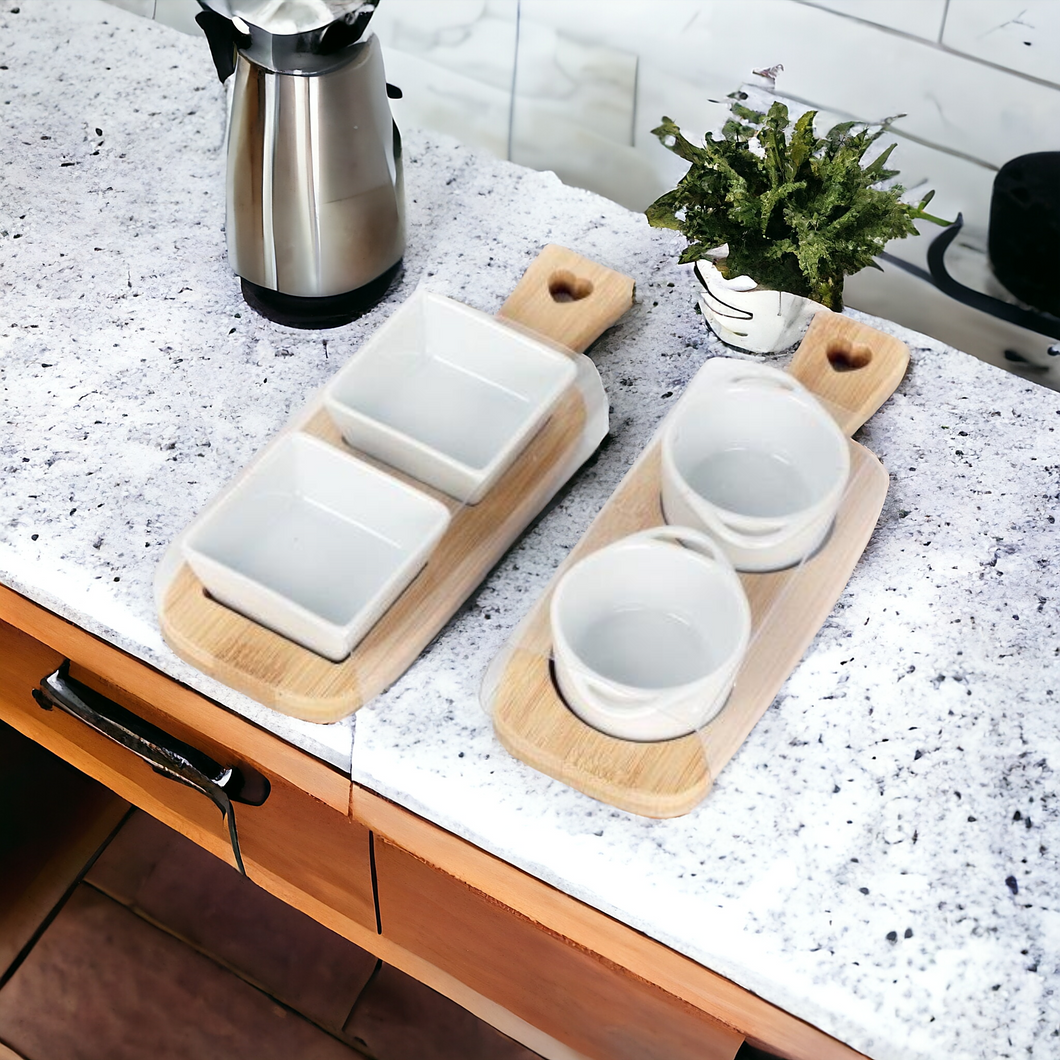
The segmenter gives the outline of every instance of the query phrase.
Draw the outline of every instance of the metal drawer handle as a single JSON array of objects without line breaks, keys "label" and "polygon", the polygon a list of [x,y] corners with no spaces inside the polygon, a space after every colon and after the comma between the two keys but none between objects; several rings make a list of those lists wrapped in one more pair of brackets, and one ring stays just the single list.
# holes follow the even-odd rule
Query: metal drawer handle
[{"label": "metal drawer handle", "polygon": [[246,875],[239,845],[233,801],[260,806],[269,795],[269,779],[252,771],[222,766],[204,753],[167,733],[68,675],[70,660],[64,660],[57,670],[43,678],[32,694],[37,703],[46,710],[57,708],[80,720],[96,731],[131,751],[148,764],[157,773],[202,793],[216,805],[227,824],[236,865],[241,874]]}]

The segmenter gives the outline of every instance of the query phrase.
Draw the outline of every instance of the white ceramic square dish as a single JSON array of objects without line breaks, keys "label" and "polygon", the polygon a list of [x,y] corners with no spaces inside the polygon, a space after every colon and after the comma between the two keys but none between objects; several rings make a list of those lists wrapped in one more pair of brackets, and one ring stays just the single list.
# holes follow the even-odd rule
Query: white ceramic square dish
[{"label": "white ceramic square dish", "polygon": [[210,594],[223,604],[333,661],[343,660],[417,574],[449,524],[450,516],[444,504],[318,439],[299,433],[282,438],[192,531],[183,543],[186,560]]},{"label": "white ceramic square dish", "polygon": [[563,392],[575,381],[575,360],[488,315],[440,295],[421,290],[409,298],[350,361],[325,390],[326,409],[350,445],[468,504],[480,500],[543,424]]}]

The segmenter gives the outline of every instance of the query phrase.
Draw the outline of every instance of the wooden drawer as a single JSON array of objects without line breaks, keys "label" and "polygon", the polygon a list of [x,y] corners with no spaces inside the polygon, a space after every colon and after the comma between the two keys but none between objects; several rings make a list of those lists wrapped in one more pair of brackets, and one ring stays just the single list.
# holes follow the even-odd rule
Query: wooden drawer
[{"label": "wooden drawer", "polygon": [[382,935],[411,950],[540,1029],[594,1060],[732,1060],[744,1037],[685,1002],[527,918],[489,896],[377,836],[375,847]]},{"label": "wooden drawer", "polygon": [[[51,646],[0,620],[0,719],[131,802],[228,862],[234,861],[226,827],[217,808],[198,792],[159,775],[135,754],[59,710],[44,711],[32,698],[32,690],[66,658],[71,659],[71,676],[225,765],[250,767],[268,778],[272,790],[262,806],[235,806],[241,848],[248,875],[269,891],[348,937],[375,933],[376,921],[367,827],[348,817],[349,778],[320,775],[328,767],[307,768],[305,755],[72,626],[21,600],[20,626],[28,615],[53,642]],[[108,676],[123,666],[144,684],[156,683],[169,702],[150,701],[99,676],[103,665]],[[322,790],[331,803],[302,789],[301,780]],[[0,618],[4,607],[15,594],[0,592]]]},{"label": "wooden drawer", "polygon": [[[430,963],[532,1022],[541,1018],[543,1030],[588,1056],[624,1057],[630,1054],[608,1036],[632,1022],[631,1040],[640,1048],[648,1031],[642,1020],[663,1017],[651,1030],[673,1026],[672,1037],[655,1040],[640,1056],[726,1056],[732,1037],[785,1060],[867,1060],[860,1053],[705,967],[356,784],[352,787],[351,810],[374,831],[383,944],[423,954]],[[682,1051],[692,1040],[693,1052]]]}]

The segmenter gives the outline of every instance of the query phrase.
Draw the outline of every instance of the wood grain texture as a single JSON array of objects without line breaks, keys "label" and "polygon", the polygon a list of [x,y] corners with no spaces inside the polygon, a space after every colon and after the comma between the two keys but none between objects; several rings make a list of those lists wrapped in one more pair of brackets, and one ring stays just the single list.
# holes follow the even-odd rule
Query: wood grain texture
[{"label": "wood grain texture", "polygon": [[604,802],[643,816],[666,818],[688,813],[707,793],[715,777],[736,752],[802,656],[841,593],[874,528],[886,494],[889,476],[876,459],[863,447],[851,441],[851,479],[828,543],[813,557],[797,567],[767,574],[742,573],[740,579],[751,605],[752,639],[725,709],[699,733],[669,741],[640,743],[612,738],[588,726],[567,708],[555,688],[550,668],[551,640],[548,605],[558,579],[569,565],[609,543],[634,532],[664,522],[659,499],[659,449],[654,444],[635,465],[574,550],[528,618],[491,703],[494,728],[501,742],[511,753],[541,771]]},{"label": "wood grain texture", "polygon": [[549,243],[537,256],[497,314],[501,318],[576,353],[581,353],[610,326],[617,322],[632,305],[634,290],[633,279],[589,260],[564,247]]},{"label": "wood grain texture", "polygon": [[64,657],[93,674],[106,674],[109,683],[150,704],[155,724],[195,745],[204,738],[227,758],[234,752],[271,778],[281,777],[312,797],[343,813],[348,808],[350,781],[348,776],[254,725],[229,710],[7,588],[0,585],[0,620],[17,627],[39,642],[52,648],[60,660]]},{"label": "wood grain texture", "polygon": [[[708,1014],[739,1033],[752,1045],[785,1060],[863,1060],[862,1055],[816,1028],[675,951],[410,812],[356,784],[351,790],[351,815],[366,824],[378,837],[385,836],[398,846],[553,933],[652,984]],[[394,942],[387,930],[389,918],[385,913],[381,947]],[[424,981],[435,965],[427,962],[423,971],[410,971]],[[495,996],[487,983],[477,988],[488,997]],[[404,945],[421,953],[411,940]]]},{"label": "wood grain texture", "polygon": [[[580,394],[573,388],[565,394],[555,412],[510,469],[478,505],[464,505],[418,482],[415,487],[445,503],[452,515],[448,529],[417,576],[345,660],[334,663],[212,600],[186,563],[170,586],[160,617],[163,635],[175,652],[207,674],[285,714],[323,724],[344,718],[383,690],[407,669],[561,484],[564,460],[579,442],[586,418]],[[377,466],[383,465],[346,446],[327,413],[322,410],[307,424],[307,431]],[[405,482],[414,481],[389,467],[386,471]]]},{"label": "wood grain texture", "polygon": [[594,1060],[731,1060],[744,1040],[738,1033],[651,983],[571,943],[486,894],[384,840],[376,840],[379,906],[384,936],[415,950],[477,991],[487,993],[508,1010]]},{"label": "wood grain texture", "polygon": [[900,340],[845,316],[827,311],[816,314],[787,370],[821,400],[847,435],[851,437],[891,395],[906,372],[910,355],[908,346]]},{"label": "wood grain texture", "polygon": [[[123,792],[127,798],[227,862],[232,856],[217,813],[192,792],[155,775],[139,761],[99,738],[90,748],[79,741],[86,731],[64,714],[42,711],[29,697],[29,689],[64,656],[0,621],[0,718],[40,745],[36,753],[50,757],[45,748],[77,764],[87,777],[70,770],[85,786],[78,796],[65,799],[61,810],[68,833],[42,836],[36,871],[28,861],[23,863],[38,881],[26,903],[10,898],[25,877],[0,861],[0,939],[8,939],[6,949],[0,944],[0,969],[5,968],[76,878],[125,813],[130,804],[89,777]],[[281,852],[276,862],[268,848],[259,849],[251,808],[236,808],[248,871],[256,884],[356,944],[429,985],[550,1060],[578,1060],[566,1048],[415,953],[381,938],[376,932],[366,825],[348,818],[350,782],[345,779],[342,816],[307,793],[280,795],[290,808],[293,826],[305,835],[290,839],[289,829],[278,828],[274,839]],[[24,600],[23,618],[38,626],[62,621]],[[76,675],[103,690],[108,685],[79,669]],[[0,1043],[0,1060],[22,1060]],[[320,815],[308,829],[302,823],[307,815]],[[288,747],[291,754],[314,764],[311,758]],[[226,712],[207,702],[208,709],[222,715]],[[154,677],[173,685],[169,679],[148,671]],[[70,627],[91,643],[92,637]],[[189,731],[183,737],[198,744]]]},{"label": "wood grain texture", "polygon": [[[280,712],[311,722],[329,723],[346,717],[398,679],[563,483],[570,457],[582,440],[587,415],[580,391],[573,385],[562,397],[552,415],[492,490],[477,505],[465,505],[347,446],[324,409],[309,419],[305,430],[439,499],[451,512],[451,523],[421,571],[345,661],[334,663],[212,600],[186,563],[182,566],[168,589],[159,617],[163,635],[175,652],[204,672]],[[560,247],[549,246],[535,259],[498,315],[556,346],[579,352],[630,308],[633,280]],[[572,301],[555,301],[551,290],[571,293]]]},{"label": "wood grain texture", "polygon": [[[867,449],[851,441],[851,473],[830,537],[816,555],[788,570],[763,574],[741,573],[740,578],[752,609],[752,639],[728,701],[718,716],[697,734],[658,743],[637,743],[610,737],[588,726],[568,709],[556,689],[550,667],[551,643],[549,608],[552,593],[566,569],[590,553],[629,534],[665,522],[660,503],[660,442],[657,434],[559,570],[519,631],[490,703],[494,728],[505,749],[535,768],[603,802],[640,815],[665,819],[687,813],[705,797],[714,779],[739,748],[801,658],[845,586],[875,527],[889,485],[886,470]],[[906,345],[862,324],[828,312],[816,317],[792,364],[802,383],[821,395],[845,432],[854,431],[894,391],[909,359]]]},{"label": "wood grain texture", "polygon": [[129,803],[6,725],[0,725],[0,983],[25,947],[31,943],[129,812]]},{"label": "wood grain texture", "polygon": [[[306,896],[333,909],[337,914],[375,930],[375,907],[370,865],[368,829],[349,818],[348,803],[341,813],[278,775],[266,773],[272,784],[270,796],[262,806],[235,806],[243,858],[251,879],[297,908],[303,908]],[[31,697],[31,690],[63,660],[60,654],[9,625],[0,622],[0,719],[135,805],[231,864],[232,854],[226,828],[215,806],[198,792],[160,776],[138,757],[64,712],[42,710]],[[239,764],[243,755],[223,745],[177,720],[163,717],[154,707],[75,664],[70,674],[133,712],[226,764]]]}]

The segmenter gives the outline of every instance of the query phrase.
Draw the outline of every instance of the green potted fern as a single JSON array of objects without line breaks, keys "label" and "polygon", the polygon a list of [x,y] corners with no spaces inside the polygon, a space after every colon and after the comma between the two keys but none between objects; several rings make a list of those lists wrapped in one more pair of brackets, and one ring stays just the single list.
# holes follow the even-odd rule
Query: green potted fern
[{"label": "green potted fern", "polygon": [[842,310],[843,278],[869,266],[880,268],[874,259],[891,239],[918,234],[913,221],[923,219],[944,225],[950,223],[925,212],[934,192],[928,192],[916,205],[901,201],[901,185],[879,186],[899,174],[886,166],[894,143],[866,165],[865,152],[888,130],[893,118],[871,125],[851,121],[840,123],[819,137],[814,130],[815,110],[791,121],[786,104],[775,100],[764,113],[744,104],[749,95],[739,90],[729,95],[731,115],[718,138],[708,132],[701,147],[691,142],[668,116],[653,133],[690,166],[675,188],[658,198],[645,212],[650,225],[679,230],[688,241],[679,261],[693,264],[703,288],[699,307],[718,336],[733,346],[757,352],[773,352],[793,344],[818,309]]}]

